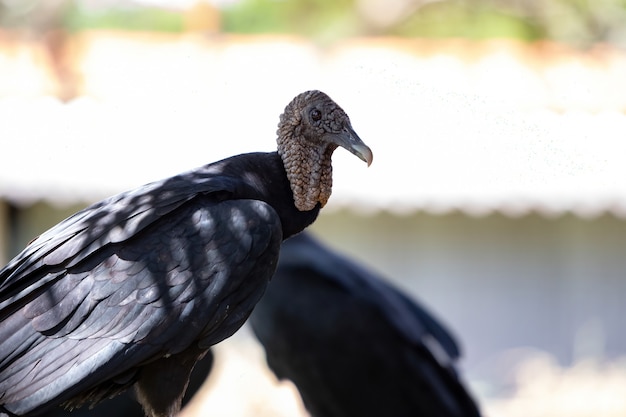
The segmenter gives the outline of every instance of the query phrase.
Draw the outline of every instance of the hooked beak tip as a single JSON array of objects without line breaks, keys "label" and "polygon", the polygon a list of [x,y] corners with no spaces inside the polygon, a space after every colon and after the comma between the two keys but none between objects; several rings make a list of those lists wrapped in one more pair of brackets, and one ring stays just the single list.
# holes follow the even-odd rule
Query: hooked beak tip
[{"label": "hooked beak tip", "polygon": [[368,146],[359,144],[357,144],[352,147],[353,153],[365,162],[366,162],[368,167],[372,164],[373,160],[373,154],[371,150]]}]

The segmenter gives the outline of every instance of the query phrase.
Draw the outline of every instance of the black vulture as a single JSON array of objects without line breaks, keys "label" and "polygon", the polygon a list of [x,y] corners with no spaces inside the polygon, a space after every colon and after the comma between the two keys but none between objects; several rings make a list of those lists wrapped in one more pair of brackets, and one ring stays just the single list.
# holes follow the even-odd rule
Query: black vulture
[{"label": "black vulture", "polygon": [[0,416],[36,415],[61,404],[69,409],[98,402],[132,386],[148,417],[172,416],[177,413],[193,366],[211,346],[232,335],[241,326],[262,294],[276,267],[281,241],[311,225],[331,194],[331,153],[340,145],[370,164],[373,154],[355,133],[345,112],[323,92],[309,90],[293,98],[280,117],[277,133],[277,152],[240,154],[103,200],[67,218],[35,239],[0,271]]},{"label": "black vulture", "polygon": [[308,411],[315,417],[378,417],[382,416],[405,417],[476,417],[480,415],[477,405],[460,378],[455,363],[461,353],[451,333],[419,304],[378,276],[342,255],[324,246],[304,232],[285,241],[281,250],[277,270],[262,299],[256,306],[249,321],[255,334],[265,349],[267,363],[279,379],[289,379],[295,384]]}]

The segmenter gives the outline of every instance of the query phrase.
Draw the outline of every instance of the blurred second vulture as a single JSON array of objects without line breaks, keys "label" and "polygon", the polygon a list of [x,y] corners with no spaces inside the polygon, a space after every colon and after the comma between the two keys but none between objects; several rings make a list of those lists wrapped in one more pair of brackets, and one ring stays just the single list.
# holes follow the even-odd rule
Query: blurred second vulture
[{"label": "blurred second vulture", "polygon": [[278,378],[291,380],[299,390],[306,408],[315,417],[382,416],[465,417],[481,415],[478,408],[455,369],[455,363],[459,356],[459,348],[450,333],[417,303],[377,276],[348,259],[323,246],[308,234],[302,233],[282,243],[278,268],[262,300],[257,305],[250,319],[253,330],[264,347],[268,364]]}]

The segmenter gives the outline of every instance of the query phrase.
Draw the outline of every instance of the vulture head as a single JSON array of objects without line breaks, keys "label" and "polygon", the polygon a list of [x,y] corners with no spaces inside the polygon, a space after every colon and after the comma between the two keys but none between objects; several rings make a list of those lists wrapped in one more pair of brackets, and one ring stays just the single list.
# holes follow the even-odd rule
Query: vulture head
[{"label": "vulture head", "polygon": [[295,206],[302,211],[311,210],[319,203],[322,208],[327,202],[331,194],[332,184],[332,172],[331,157],[334,150],[339,146],[349,151],[370,165],[373,158],[372,150],[362,142],[352,127],[348,115],[327,95],[321,91],[311,90],[298,95],[288,104],[280,118],[277,133],[278,152],[283,161],[294,197]]}]

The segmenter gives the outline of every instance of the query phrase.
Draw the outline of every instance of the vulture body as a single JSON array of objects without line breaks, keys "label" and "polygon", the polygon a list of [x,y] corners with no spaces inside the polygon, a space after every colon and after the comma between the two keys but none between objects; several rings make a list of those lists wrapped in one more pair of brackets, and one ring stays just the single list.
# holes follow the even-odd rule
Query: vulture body
[{"label": "vulture body", "polygon": [[304,231],[283,243],[277,270],[265,294],[249,318],[252,328],[265,350],[267,363],[279,379],[290,379],[300,392],[305,407],[315,417],[378,417],[382,416],[405,417],[478,417],[480,412],[454,367],[460,351],[451,334],[436,319],[417,303],[379,277],[347,258],[330,250]]},{"label": "vulture body", "polygon": [[132,386],[148,417],[171,417],[178,412],[193,366],[213,345],[232,335],[243,323],[262,294],[275,269],[282,240],[304,229],[313,222],[330,195],[332,151],[340,145],[370,164],[373,154],[356,135],[344,111],[321,91],[308,91],[295,97],[280,116],[277,152],[242,154],[108,198],[69,217],[35,239],[0,272],[0,416],[37,415],[60,405],[70,408],[97,403]]}]

